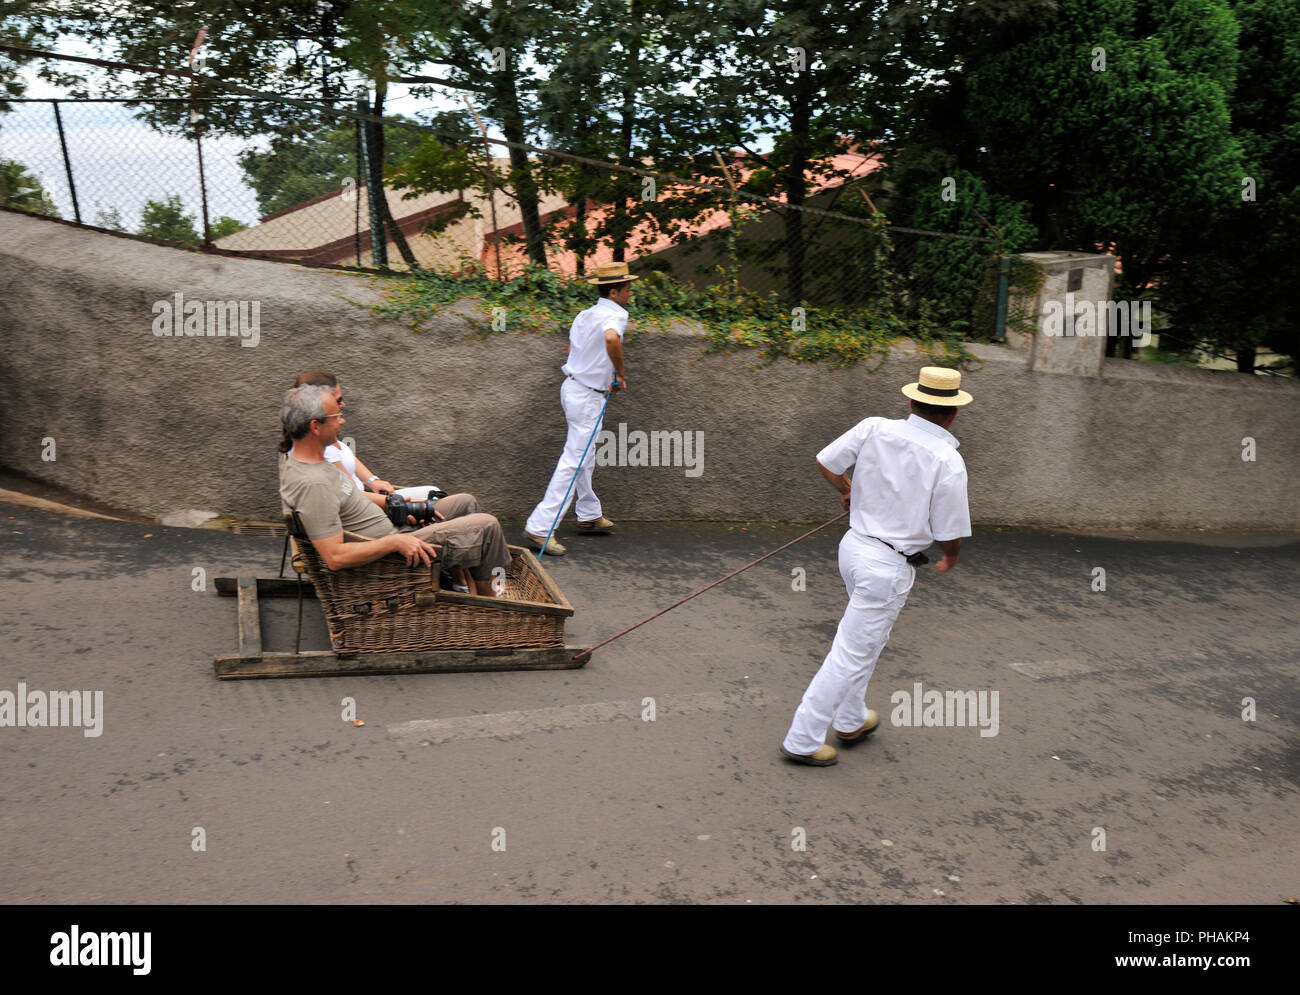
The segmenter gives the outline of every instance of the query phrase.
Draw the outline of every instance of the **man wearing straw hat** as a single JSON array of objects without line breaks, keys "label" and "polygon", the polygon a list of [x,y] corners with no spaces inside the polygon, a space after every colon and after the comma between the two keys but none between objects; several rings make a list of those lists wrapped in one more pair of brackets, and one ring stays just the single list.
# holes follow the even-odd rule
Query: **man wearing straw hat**
[{"label": "man wearing straw hat", "polygon": [[615,524],[603,516],[602,506],[591,485],[596,453],[591,441],[599,430],[608,394],[626,389],[622,343],[635,276],[630,274],[626,262],[600,264],[596,277],[587,282],[597,286],[600,296],[596,304],[580,313],[571,324],[568,360],[561,369],[565,375],[560,394],[568,428],[564,449],[541,502],[533,509],[524,526],[525,544],[540,551],[545,540],[545,555],[564,555],[566,548],[548,536],[566,512],[576,489],[577,531],[587,534],[610,534]]},{"label": "man wearing straw hat", "polygon": [[[850,513],[850,528],[839,544],[839,568],[850,599],[829,653],[807,689],[780,749],[789,760],[815,766],[835,765],[838,752],[825,742],[830,727],[842,744],[859,742],[876,729],[880,718],[865,703],[867,684],[915,579],[915,566],[928,562],[922,551],[937,542],[944,554],[935,567],[944,573],[956,566],[961,539],[971,534],[967,495],[967,476],[956,438],[948,431],[959,408],[971,402],[972,396],[960,389],[961,373],[947,368],[923,367],[918,380],[901,388],[910,401],[911,416],[902,421],[869,416],[830,444],[816,456],[822,475],[840,492],[843,505]],[[851,479],[844,474],[854,467]]]}]

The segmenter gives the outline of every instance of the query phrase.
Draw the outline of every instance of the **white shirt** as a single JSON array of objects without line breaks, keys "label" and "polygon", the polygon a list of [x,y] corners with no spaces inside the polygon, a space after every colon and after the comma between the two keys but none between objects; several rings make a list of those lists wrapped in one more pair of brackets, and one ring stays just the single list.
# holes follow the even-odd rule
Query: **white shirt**
[{"label": "white shirt", "polygon": [[971,536],[967,491],[967,475],[962,457],[956,451],[959,441],[944,429],[912,413],[905,421],[869,416],[818,453],[817,461],[832,473],[841,474],[855,466],[851,484],[850,525],[856,533],[885,540],[906,556],[923,550],[937,540],[949,540]]},{"label": "white shirt", "polygon": [[323,454],[325,461],[332,463],[341,463],[344,469],[355,483],[358,491],[364,492],[366,488],[356,473],[356,455],[348,445],[340,440],[336,443],[325,447]]},{"label": "white shirt", "polygon": [[569,335],[572,348],[567,361],[562,367],[562,371],[583,385],[596,390],[608,390],[615,374],[614,366],[606,351],[605,330],[613,328],[622,342],[629,312],[608,298],[601,298],[596,304],[580,313],[573,321]]}]

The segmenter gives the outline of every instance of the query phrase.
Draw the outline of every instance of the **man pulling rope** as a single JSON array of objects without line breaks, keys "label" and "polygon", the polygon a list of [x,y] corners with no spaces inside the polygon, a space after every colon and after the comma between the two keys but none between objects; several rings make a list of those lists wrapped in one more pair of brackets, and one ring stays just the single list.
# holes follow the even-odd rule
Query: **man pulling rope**
[{"label": "man pulling rope", "polygon": [[[904,421],[869,416],[831,443],[816,456],[823,476],[839,491],[850,516],[850,528],[839,545],[839,568],[850,598],[832,646],[805,693],[780,749],[793,762],[825,767],[837,763],[837,750],[824,743],[830,726],[841,743],[859,742],[877,728],[880,717],[864,703],[868,682],[915,579],[915,566],[928,562],[922,551],[936,541],[945,554],[935,567],[944,573],[956,566],[961,539],[971,534],[965,464],[956,450],[960,442],[948,431],[959,408],[971,402],[971,395],[961,390],[959,371],[926,366],[917,381],[901,388],[911,402],[911,415]],[[854,467],[851,479],[844,474]]]}]

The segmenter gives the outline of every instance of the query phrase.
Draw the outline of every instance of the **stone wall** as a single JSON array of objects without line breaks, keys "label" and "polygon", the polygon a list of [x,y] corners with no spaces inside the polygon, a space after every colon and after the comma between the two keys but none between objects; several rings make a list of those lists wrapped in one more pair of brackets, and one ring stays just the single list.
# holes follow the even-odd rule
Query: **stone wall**
[{"label": "stone wall", "polygon": [[[119,507],[157,516],[181,508],[206,508],[230,516],[275,520],[278,410],[284,390],[299,371],[324,368],[341,377],[349,404],[343,435],[355,438],[360,459],[395,483],[436,483],[449,490],[471,489],[501,519],[519,523],[542,494],[566,434],[558,397],[566,336],[505,333],[478,340],[462,316],[448,312],[414,330],[356,305],[377,299],[367,278],[283,264],[203,255],[94,232],[9,211],[0,211],[0,465]],[[1298,528],[1300,521],[1294,470],[1300,463],[1300,384],[1228,373],[1105,359],[1098,376],[1032,371],[1023,351],[976,345],[983,367],[965,373],[963,385],[976,399],[953,424],[969,469],[972,514],[976,522],[1091,527]],[[699,466],[600,466],[595,479],[608,515],[617,520],[825,520],[839,505],[813,461],[820,448],[866,415],[906,416],[900,385],[914,380],[922,359],[902,347],[872,371],[780,362],[755,370],[756,353],[704,356],[700,340],[685,329],[628,337],[629,390],[611,400],[606,426],[616,432],[684,432],[704,442]],[[256,301],[259,338],[155,336],[156,311],[180,294],[183,301]],[[1241,460],[1244,437],[1255,439],[1256,461]],[[56,460],[41,458],[53,438]]]}]

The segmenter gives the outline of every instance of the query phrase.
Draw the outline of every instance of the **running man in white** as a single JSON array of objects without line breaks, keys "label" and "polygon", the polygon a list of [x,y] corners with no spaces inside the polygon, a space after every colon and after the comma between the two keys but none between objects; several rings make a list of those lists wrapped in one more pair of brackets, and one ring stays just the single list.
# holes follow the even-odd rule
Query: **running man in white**
[{"label": "running man in white", "polygon": [[[588,281],[599,288],[600,298],[596,304],[580,313],[571,324],[569,358],[562,368],[565,378],[561,385],[560,396],[568,427],[565,446],[542,501],[533,509],[524,526],[525,544],[540,552],[544,539],[566,512],[576,491],[577,530],[587,534],[610,534],[615,524],[605,517],[592,483],[596,446],[588,443],[599,429],[607,395],[627,388],[622,346],[635,275],[630,275],[626,263],[600,264],[596,278]],[[552,537],[546,542],[545,555],[564,555],[566,549]]]},{"label": "running man in white", "polygon": [[[780,749],[793,762],[825,767],[837,763],[837,751],[825,742],[830,726],[841,743],[857,743],[876,729],[880,718],[865,703],[867,684],[915,579],[915,566],[928,562],[921,552],[936,542],[945,553],[935,568],[944,573],[957,564],[961,539],[971,534],[965,463],[956,450],[960,442],[948,431],[959,408],[971,402],[971,395],[961,390],[959,371],[926,366],[917,381],[901,389],[911,401],[911,415],[904,421],[869,416],[825,448],[816,457],[823,476],[840,492],[843,506],[850,511],[850,528],[839,544],[839,568],[850,599],[827,657],[807,689]],[[851,480],[844,474],[854,467]]]}]

